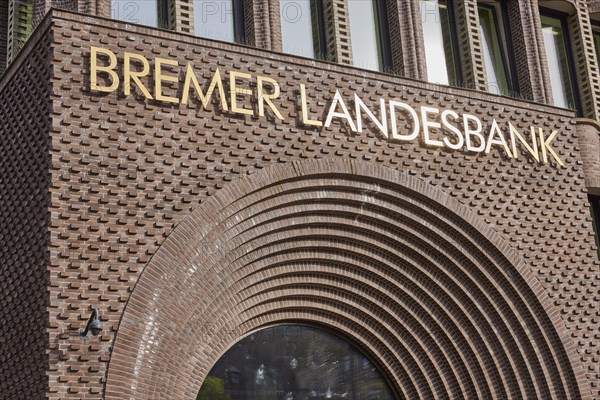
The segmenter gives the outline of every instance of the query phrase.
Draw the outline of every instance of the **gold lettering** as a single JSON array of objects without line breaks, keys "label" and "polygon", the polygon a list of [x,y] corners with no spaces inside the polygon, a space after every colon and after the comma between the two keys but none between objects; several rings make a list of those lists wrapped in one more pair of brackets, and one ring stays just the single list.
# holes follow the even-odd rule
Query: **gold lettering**
[{"label": "gold lettering", "polygon": [[[418,134],[420,130],[420,125],[418,116],[416,112],[412,107],[405,103],[399,102],[393,100],[389,101],[390,115],[392,131],[392,139],[399,140],[408,141],[413,140],[418,137]],[[413,130],[410,134],[399,134],[398,130],[396,112],[396,108],[405,109],[412,118],[414,123]]]},{"label": "gold lettering", "polygon": [[[513,158],[507,143],[502,132],[499,127],[495,119],[494,118],[490,132],[488,138],[487,145],[485,149],[485,154],[489,154],[492,144],[502,145],[504,148],[509,158]],[[494,139],[494,136],[498,136],[500,139]]]},{"label": "gold lettering", "polygon": [[216,86],[218,89],[219,96],[221,103],[221,107],[223,111],[228,111],[228,107],[219,69],[217,68],[206,93],[204,94],[193,71],[192,65],[188,62],[187,66],[186,75],[183,89],[181,103],[183,104],[187,104],[189,95],[190,83],[193,83],[196,92],[204,108],[208,106],[210,99]]},{"label": "gold lettering", "polygon": [[179,66],[177,61],[160,58],[155,58],[155,92],[156,100],[170,102],[175,103],[179,103],[178,99],[174,97],[168,96],[162,94],[162,81],[178,83],[178,77],[174,76],[163,75],[161,68],[163,64],[168,65],[175,66]]},{"label": "gold lettering", "polygon": [[[463,114],[463,122],[464,132],[466,141],[467,151],[482,152],[485,148],[485,139],[481,133],[482,129],[482,124],[479,118],[475,116],[468,114]],[[480,142],[478,146],[474,146],[472,139],[472,136],[476,136]],[[476,123],[476,129],[472,129],[469,121],[472,121]]]},{"label": "gold lettering", "polygon": [[441,115],[442,125],[448,130],[452,132],[456,135],[457,139],[456,143],[451,142],[446,135],[443,139],[444,144],[448,147],[454,150],[458,150],[462,148],[464,144],[464,138],[462,132],[448,121],[448,116],[450,116],[456,120],[460,116],[455,112],[451,110],[444,110]]},{"label": "gold lettering", "polygon": [[307,102],[306,89],[304,84],[300,84],[301,100],[302,119],[302,123],[305,125],[316,126],[322,126],[322,122],[317,120],[313,120],[308,118]]},{"label": "gold lettering", "polygon": [[513,150],[514,158],[518,158],[519,153],[517,151],[516,147],[516,143],[515,136],[526,149],[535,159],[538,163],[540,161],[539,156],[539,149],[538,151],[536,136],[534,127],[530,127],[531,131],[532,143],[531,147],[525,140],[525,139],[515,127],[509,121],[509,126],[511,138],[512,150]]},{"label": "gold lettering", "polygon": [[542,158],[544,163],[548,163],[547,153],[550,153],[561,166],[564,166],[563,162],[558,156],[551,146],[551,143],[558,133],[555,129],[545,141],[544,138],[544,134],[542,128],[539,128],[539,133],[540,141],[542,144]]},{"label": "gold lettering", "polygon": [[[91,47],[90,50],[90,89],[102,92],[111,92],[117,89],[119,84],[119,78],[117,74],[114,70],[117,65],[117,59],[115,54],[109,50],[103,48]],[[98,85],[97,78],[98,72],[105,72],[111,77],[111,86],[104,86]],[[97,54],[103,54],[109,57],[109,66],[97,66]]]},{"label": "gold lettering", "polygon": [[[142,92],[147,99],[152,99],[152,96],[140,80],[139,78],[142,77],[147,76],[150,70],[149,64],[148,60],[144,57],[133,53],[125,52],[124,55],[124,86],[123,90],[125,95],[130,95],[131,89],[131,79],[135,83]],[[131,71],[131,60],[135,60],[142,63],[142,71]]]},{"label": "gold lettering", "polygon": [[[271,100],[278,98],[280,94],[280,87],[278,83],[274,80],[268,77],[258,76],[257,79],[258,94],[258,98],[259,116],[264,116],[264,104],[266,103],[272,111],[280,120],[284,119],[280,112],[275,106]],[[265,94],[263,91],[263,82],[267,82],[273,86],[273,94]]]},{"label": "gold lettering", "polygon": [[237,113],[249,115],[253,115],[253,110],[251,110],[240,107],[237,106],[237,94],[247,95],[251,95],[252,93],[251,89],[239,88],[236,86],[237,82],[236,81],[237,78],[251,80],[251,75],[246,73],[231,71],[230,74],[230,92],[231,100],[230,98],[231,106],[231,111]]},{"label": "gold lettering", "polygon": [[[348,110],[338,90],[337,90],[334,96],[334,98],[329,110],[324,126],[326,128],[330,126],[332,121],[332,118],[335,117],[346,119],[350,127],[353,132],[357,132],[356,127]],[[341,113],[335,111],[339,103],[342,109]]]},{"label": "gold lettering", "polygon": [[443,147],[443,142],[438,140],[432,139],[430,137],[430,132],[429,128],[441,129],[441,123],[428,119],[428,114],[439,114],[439,110],[437,108],[427,107],[421,107],[421,116],[423,127],[423,136],[425,144],[428,145],[440,147]]},{"label": "gold lettering", "polygon": [[383,135],[387,138],[388,136],[388,129],[386,113],[386,107],[384,99],[380,99],[380,111],[381,121],[379,121],[371,111],[358,96],[355,92],[355,112],[357,120],[357,129],[360,134],[362,131],[362,117],[361,110],[364,111],[371,120],[377,127]]}]

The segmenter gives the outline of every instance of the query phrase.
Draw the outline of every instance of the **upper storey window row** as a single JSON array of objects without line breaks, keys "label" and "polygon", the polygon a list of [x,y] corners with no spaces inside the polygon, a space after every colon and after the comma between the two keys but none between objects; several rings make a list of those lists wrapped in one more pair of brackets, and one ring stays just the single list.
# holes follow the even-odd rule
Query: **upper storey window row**
[{"label": "upper storey window row", "polygon": [[[428,80],[434,83],[461,86],[465,85],[461,70],[461,66],[453,5],[451,1],[441,0],[420,0],[421,22],[423,31]],[[479,28],[478,32],[480,41],[487,81],[486,88],[490,93],[509,95],[516,87],[513,78],[513,73],[509,59],[511,47],[510,37],[506,23],[506,11],[503,3],[490,1],[479,1],[478,6]]]},{"label": "upper storey window row", "polygon": [[[244,43],[244,35],[243,1],[239,0],[193,0],[194,35],[216,40]],[[145,25],[163,28],[169,28],[168,13],[168,0],[113,0],[112,5],[112,15],[114,19]]]},{"label": "upper storey window row", "polygon": [[[352,55],[352,65],[362,68],[382,71],[390,66],[390,48],[386,7],[386,2],[382,0],[347,0],[346,5],[337,5],[338,7],[347,6],[343,20],[338,21],[343,28],[349,28],[349,38],[340,37],[335,39],[342,41],[347,39]],[[323,0],[280,0],[282,40],[283,52],[313,58],[328,60],[328,30],[331,37],[332,30],[326,25],[325,6]],[[335,32],[339,36],[341,32]],[[330,37],[329,40],[336,40]]]},{"label": "upper storey window row", "polygon": [[[477,29],[474,44],[465,44],[464,33],[459,37],[456,6],[459,1],[447,0],[419,0],[427,78],[429,82],[449,85],[470,87],[469,81],[479,79],[477,88],[482,88],[481,80],[485,78],[485,90],[491,93],[518,97],[519,89],[516,66],[524,62],[515,60],[510,22],[507,9],[508,1],[481,0],[477,1]],[[336,61],[338,52],[346,50],[350,56],[342,61],[360,68],[387,72],[391,67],[391,45],[387,9],[389,5],[385,0],[351,0],[326,2],[322,0],[279,0],[282,47],[283,52],[310,58]],[[579,102],[568,26],[564,15],[540,8],[542,38],[553,103],[559,107],[578,108]],[[212,39],[244,43],[244,19],[243,0],[193,0],[192,17],[195,35]],[[167,27],[167,0],[115,0],[113,4],[113,18],[161,27]],[[475,57],[483,70],[481,77],[465,76],[464,59],[474,51],[478,53]],[[595,51],[600,54],[600,29],[596,29],[594,35]],[[332,17],[334,7],[343,8],[343,12]],[[465,49],[460,46],[479,46],[474,49]]]},{"label": "upper storey window row", "polygon": [[566,19],[562,14],[555,13],[550,10],[541,10],[541,16],[542,30],[545,49],[554,105],[565,108],[577,108],[576,90],[573,61]]}]

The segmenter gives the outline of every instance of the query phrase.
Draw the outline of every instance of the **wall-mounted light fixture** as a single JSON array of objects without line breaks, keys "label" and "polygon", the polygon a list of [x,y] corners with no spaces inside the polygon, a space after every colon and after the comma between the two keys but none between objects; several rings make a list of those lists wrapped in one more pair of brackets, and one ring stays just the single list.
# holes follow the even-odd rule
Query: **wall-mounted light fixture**
[{"label": "wall-mounted light fixture", "polygon": [[84,330],[80,331],[79,334],[80,338],[84,339],[88,339],[88,333],[90,333],[94,336],[98,336],[102,329],[102,323],[100,319],[98,308],[94,308],[90,317]]}]

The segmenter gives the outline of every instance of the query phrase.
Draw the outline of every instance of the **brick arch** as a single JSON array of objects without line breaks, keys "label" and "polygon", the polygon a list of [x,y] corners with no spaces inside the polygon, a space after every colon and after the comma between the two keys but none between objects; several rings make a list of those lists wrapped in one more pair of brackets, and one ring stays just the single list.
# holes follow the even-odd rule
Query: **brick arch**
[{"label": "brick arch", "polygon": [[472,211],[442,191],[402,172],[363,162],[340,160],[299,162],[266,170],[227,186],[197,208],[175,228],[146,267],[133,292],[122,319],[112,353],[106,385],[106,398],[152,398],[193,399],[210,368],[227,349],[253,330],[290,320],[320,325],[341,333],[369,354],[390,379],[400,398],[434,398],[475,396],[481,398],[580,398],[579,384],[586,381],[572,346],[564,346],[568,334],[536,279],[510,247]]}]

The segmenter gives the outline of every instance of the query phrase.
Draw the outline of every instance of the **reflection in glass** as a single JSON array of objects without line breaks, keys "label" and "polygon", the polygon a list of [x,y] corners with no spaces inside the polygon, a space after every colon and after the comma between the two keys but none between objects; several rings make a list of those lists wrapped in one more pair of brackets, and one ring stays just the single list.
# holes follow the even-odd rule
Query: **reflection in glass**
[{"label": "reflection in glass", "polygon": [[352,49],[353,65],[360,68],[375,70],[382,70],[381,49],[378,26],[379,22],[377,17],[377,13],[375,1],[371,0],[348,0],[348,11]]},{"label": "reflection in glass", "polygon": [[425,55],[426,59],[428,80],[429,82],[445,84],[457,84],[456,66],[454,60],[454,51],[452,42],[452,38],[450,18],[447,1],[438,0],[421,0],[420,4],[421,18],[425,47]]},{"label": "reflection in glass", "polygon": [[200,390],[197,400],[294,400],[340,399],[353,400],[367,399],[390,400],[395,399],[390,388],[379,372],[368,359],[349,343],[330,333],[316,328],[302,325],[290,324],[263,329],[243,339],[222,356],[209,373]]},{"label": "reflection in glass", "polygon": [[155,27],[159,27],[159,0],[116,0],[112,2],[112,18],[114,19],[132,23]]},{"label": "reflection in glass", "polygon": [[235,42],[235,17],[233,0],[194,0],[194,22],[195,34],[198,36],[218,40],[231,42]]},{"label": "reflection in glass", "polygon": [[319,53],[318,38],[318,21],[316,13],[316,1],[312,0],[281,0],[280,2],[282,41],[283,52],[313,58]]},{"label": "reflection in glass", "polygon": [[503,45],[500,37],[499,20],[496,13],[496,9],[490,6],[478,5],[480,25],[480,34],[482,42],[484,61],[487,78],[487,88],[490,93],[503,94],[508,94],[509,90],[507,66],[503,57]]},{"label": "reflection in glass", "polygon": [[541,17],[544,42],[550,76],[550,81],[553,94],[554,105],[564,108],[575,108],[573,89],[569,69],[569,62],[562,22],[560,19],[543,15]]}]

